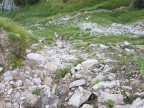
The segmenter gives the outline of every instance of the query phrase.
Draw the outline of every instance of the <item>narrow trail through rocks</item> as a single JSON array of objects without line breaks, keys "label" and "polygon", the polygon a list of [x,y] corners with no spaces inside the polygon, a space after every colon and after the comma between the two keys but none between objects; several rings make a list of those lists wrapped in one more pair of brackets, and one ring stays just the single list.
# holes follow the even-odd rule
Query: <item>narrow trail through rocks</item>
[{"label": "narrow trail through rocks", "polygon": [[[40,43],[32,45],[31,49],[27,49],[27,54],[25,62],[25,66],[19,69],[14,70],[10,71],[6,71],[1,77],[0,90],[0,108],[62,108],[105,108],[109,108],[108,100],[111,100],[115,102],[115,108],[122,108],[120,107],[129,108],[139,108],[144,106],[143,102],[144,100],[139,97],[143,96],[143,89],[138,92],[139,87],[142,86],[142,80],[137,79],[138,74],[134,74],[133,77],[127,77],[126,76],[124,80],[125,73],[122,72],[123,70],[118,70],[122,73],[120,75],[116,72],[112,72],[116,65],[116,61],[112,58],[113,52],[109,52],[109,46],[101,44],[90,44],[88,48],[92,50],[88,54],[83,47],[79,50],[73,50],[73,45],[77,43],[71,43],[58,37],[53,45],[49,46],[43,46],[43,49],[33,53],[32,49],[40,45]],[[123,47],[129,48],[130,43],[124,42],[111,46],[119,55],[122,50],[124,51]],[[127,91],[124,93],[131,93],[136,95],[140,98],[138,98],[131,104],[124,103],[124,99],[128,96],[133,97],[129,94],[124,95],[122,91],[123,90]],[[66,67],[71,67],[67,74],[62,77],[56,78],[56,74],[61,68],[62,70]],[[83,59],[82,63],[78,63],[74,67],[74,63],[79,57]],[[126,54],[130,54],[134,53],[134,50],[130,49]],[[134,93],[130,90],[135,89]],[[137,89],[134,87],[138,87]],[[128,101],[129,99],[125,100]]]},{"label": "narrow trail through rocks", "polygon": [[[96,44],[89,44],[86,49],[85,47],[80,48],[79,50],[73,49],[73,45],[84,43],[80,41],[73,43],[63,39],[58,35],[55,39],[55,43],[49,46],[46,45],[42,46],[42,49],[35,52],[33,50],[40,46],[43,40],[40,40],[39,43],[31,45],[31,48],[27,49],[27,54],[24,63],[24,67],[13,70],[9,70],[5,72],[1,75],[0,92],[0,108],[111,108],[111,102],[114,103],[114,108],[144,108],[144,83],[143,85],[144,78],[141,74],[137,73],[138,69],[139,69],[136,63],[135,58],[122,66],[118,67],[118,65],[121,60],[114,59],[117,58],[126,59],[123,55],[130,56],[134,57],[134,56],[139,48],[126,41],[118,43],[112,45]],[[129,28],[125,25],[119,25],[117,24],[111,27],[106,31],[104,27],[98,27],[97,24],[91,23],[82,23],[82,30],[90,29],[95,32],[100,29],[104,34],[116,32],[119,35],[125,33],[125,29],[131,30],[136,26],[132,25]],[[61,24],[79,16],[79,14],[72,16],[64,17],[48,22],[51,24]],[[143,30],[143,25],[141,28],[139,23],[136,30],[138,34]],[[117,32],[119,28],[121,32]],[[88,53],[87,49],[90,51]]]}]

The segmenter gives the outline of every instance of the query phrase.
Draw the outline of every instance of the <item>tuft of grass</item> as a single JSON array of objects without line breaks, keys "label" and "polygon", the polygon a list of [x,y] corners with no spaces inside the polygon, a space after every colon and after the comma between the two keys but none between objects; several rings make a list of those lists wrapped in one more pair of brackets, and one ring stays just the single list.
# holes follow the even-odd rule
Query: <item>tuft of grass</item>
[{"label": "tuft of grass", "polygon": [[110,99],[109,98],[107,102],[110,107],[113,107],[115,104],[116,103],[112,100]]},{"label": "tuft of grass", "polygon": [[143,75],[144,75],[144,58],[143,58],[139,56],[138,58],[137,56],[137,63],[140,68],[140,74]]},{"label": "tuft of grass", "polygon": [[76,66],[79,64],[81,64],[84,60],[81,58],[79,58],[75,61],[74,61],[73,65]]},{"label": "tuft of grass", "polygon": [[40,94],[40,89],[36,88],[37,89],[33,89],[35,90],[31,93],[37,96],[41,95]]},{"label": "tuft of grass", "polygon": [[66,67],[62,69],[61,69],[55,73],[55,77],[58,78],[62,78],[68,73],[70,73],[71,69],[70,67]]},{"label": "tuft of grass", "polygon": [[92,87],[97,84],[101,82],[100,81],[98,78],[97,80],[90,84],[90,87]]}]

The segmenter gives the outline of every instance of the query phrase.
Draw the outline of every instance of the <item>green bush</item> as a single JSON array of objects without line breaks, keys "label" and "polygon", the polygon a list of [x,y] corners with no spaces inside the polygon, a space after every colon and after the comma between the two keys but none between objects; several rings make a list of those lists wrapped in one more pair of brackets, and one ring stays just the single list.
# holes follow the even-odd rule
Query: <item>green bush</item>
[{"label": "green bush", "polygon": [[28,4],[29,5],[35,4],[36,3],[40,1],[41,0],[14,0],[14,3],[18,6],[24,6]]},{"label": "green bush", "polygon": [[139,9],[144,8],[144,0],[134,0],[133,3],[133,7],[137,8],[141,8]]}]

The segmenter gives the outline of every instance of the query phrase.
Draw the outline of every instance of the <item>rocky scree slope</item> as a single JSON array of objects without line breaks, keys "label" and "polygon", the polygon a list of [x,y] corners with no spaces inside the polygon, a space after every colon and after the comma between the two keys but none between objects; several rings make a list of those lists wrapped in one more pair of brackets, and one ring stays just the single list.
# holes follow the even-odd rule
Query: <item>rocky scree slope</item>
[{"label": "rocky scree slope", "polygon": [[[138,68],[137,64],[135,64],[135,59],[132,61],[119,68],[117,66],[118,61],[114,59],[114,53],[122,57],[122,52],[124,52],[128,55],[134,55],[138,50],[137,46],[135,46],[126,41],[124,42],[109,46],[110,45],[98,44],[91,44],[88,46],[91,51],[87,52],[84,47],[79,50],[72,49],[72,46],[77,43],[69,43],[68,41],[57,38],[55,41],[55,45],[49,46],[43,46],[43,50],[37,52],[33,52],[32,48],[33,49],[39,46],[43,40],[40,40],[38,44],[33,44],[30,49],[27,49],[27,54],[24,67],[17,69],[11,71],[9,70],[5,72],[1,75],[0,92],[0,108],[62,108],[108,108],[112,105],[108,102],[110,101],[114,102],[114,108],[140,108],[144,107],[143,92],[144,91],[143,84],[143,77],[140,73],[135,73]],[[68,66],[70,69],[67,74],[63,77],[59,77],[55,74],[61,69],[67,68]],[[80,58],[84,60],[75,66],[74,67],[74,62]],[[131,72],[132,73],[125,73],[125,69]],[[110,48],[116,51],[112,52],[111,53]],[[83,43],[81,40],[79,43]],[[36,93],[34,91],[40,91]],[[117,70],[116,72],[115,67]]]},{"label": "rocky scree slope", "polygon": [[[77,42],[71,42],[62,38],[59,34],[55,34],[55,39],[53,44],[49,46],[46,45],[42,46],[41,45],[44,40],[40,38],[39,43],[31,45],[31,48],[27,49],[27,54],[24,63],[25,63],[24,67],[6,71],[1,75],[0,92],[0,108],[108,108],[112,107],[117,108],[144,108],[144,86],[143,84],[144,78],[142,74],[140,74],[139,69],[135,55],[138,53],[143,55],[143,45],[134,45],[126,41],[113,44],[90,44],[87,46],[88,50],[84,47],[76,50],[72,48],[77,44],[83,44],[87,43],[80,40]],[[62,21],[55,19],[59,22],[54,24],[64,23],[72,19],[70,18],[64,17]],[[126,62],[122,64],[123,60],[127,60],[127,57],[131,57],[130,61]],[[34,49],[40,48],[38,47],[42,47],[42,50],[34,52]],[[0,36],[2,37],[7,33],[3,32]],[[52,23],[56,21],[51,21]],[[39,28],[39,26],[35,25]],[[44,27],[49,25],[45,25]]]}]

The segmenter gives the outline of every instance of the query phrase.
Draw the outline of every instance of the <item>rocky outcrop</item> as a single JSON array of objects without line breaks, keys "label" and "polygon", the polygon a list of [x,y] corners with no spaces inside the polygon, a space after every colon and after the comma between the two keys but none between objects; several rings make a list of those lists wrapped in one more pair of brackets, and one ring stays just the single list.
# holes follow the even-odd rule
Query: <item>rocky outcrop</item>
[{"label": "rocky outcrop", "polygon": [[8,39],[7,34],[4,30],[0,29],[0,72],[2,72],[4,68],[8,67],[7,66],[7,63],[8,51],[9,40]]},{"label": "rocky outcrop", "polygon": [[17,8],[15,5],[13,0],[2,0],[0,4],[0,10],[13,10]]}]

